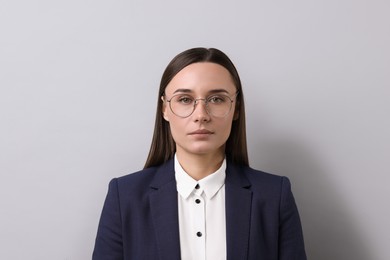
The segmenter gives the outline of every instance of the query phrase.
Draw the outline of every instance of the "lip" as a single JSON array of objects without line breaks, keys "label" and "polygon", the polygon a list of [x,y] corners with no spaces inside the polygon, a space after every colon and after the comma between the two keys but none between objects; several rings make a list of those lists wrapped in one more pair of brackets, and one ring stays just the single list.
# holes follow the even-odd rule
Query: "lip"
[{"label": "lip", "polygon": [[213,132],[206,129],[200,129],[189,133],[189,135],[208,135],[213,134]]}]

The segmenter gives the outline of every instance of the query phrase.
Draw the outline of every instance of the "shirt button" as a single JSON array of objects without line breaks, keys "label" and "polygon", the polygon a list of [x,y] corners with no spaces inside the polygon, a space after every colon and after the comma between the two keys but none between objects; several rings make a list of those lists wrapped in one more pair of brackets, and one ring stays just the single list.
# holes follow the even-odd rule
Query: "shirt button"
[{"label": "shirt button", "polygon": [[198,205],[201,201],[200,199],[196,199],[195,201]]},{"label": "shirt button", "polygon": [[199,184],[196,184],[195,189],[199,189],[200,188]]},{"label": "shirt button", "polygon": [[196,234],[199,238],[200,236],[201,238],[202,234],[201,232],[197,232]]}]

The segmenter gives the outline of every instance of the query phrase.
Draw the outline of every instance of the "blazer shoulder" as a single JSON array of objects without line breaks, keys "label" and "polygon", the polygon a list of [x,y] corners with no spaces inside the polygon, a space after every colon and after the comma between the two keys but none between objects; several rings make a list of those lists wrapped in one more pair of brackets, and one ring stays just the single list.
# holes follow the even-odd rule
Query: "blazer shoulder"
[{"label": "blazer shoulder", "polygon": [[170,160],[165,163],[161,165],[154,167],[147,168],[133,173],[125,175],[121,177],[114,179],[117,183],[119,189],[127,190],[127,191],[131,190],[137,192],[144,192],[150,189],[148,188],[157,189],[161,187],[170,182],[175,181],[174,169],[172,160]]},{"label": "blazer shoulder", "polygon": [[119,181],[117,182],[126,182],[131,181],[129,182],[140,180],[147,178],[153,177],[155,172],[157,171],[158,167],[150,167],[152,168],[148,168],[144,169],[131,173],[115,178]]},{"label": "blazer shoulder", "polygon": [[245,168],[244,166],[243,172],[245,173],[246,177],[252,181],[258,181],[270,183],[279,183],[284,180],[283,179],[287,178],[287,177],[271,173],[260,170],[255,169],[248,166],[246,166]]},{"label": "blazer shoulder", "polygon": [[283,189],[290,189],[291,184],[289,178],[285,176],[278,175],[255,169],[254,169],[250,167],[245,167],[243,171],[245,176],[251,184],[252,191],[253,190],[259,190],[276,191],[280,192],[282,188]]},{"label": "blazer shoulder", "polygon": [[149,168],[137,171],[136,172],[125,175],[115,178],[111,181],[111,183],[116,182],[117,187],[119,192],[131,192],[144,191],[148,190],[148,189],[154,178],[157,171],[158,167],[152,167],[154,168]]}]

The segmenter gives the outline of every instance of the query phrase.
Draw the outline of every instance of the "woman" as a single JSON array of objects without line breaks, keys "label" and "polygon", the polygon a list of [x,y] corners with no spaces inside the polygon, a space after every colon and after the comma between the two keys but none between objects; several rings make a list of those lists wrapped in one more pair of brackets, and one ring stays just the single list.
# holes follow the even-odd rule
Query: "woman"
[{"label": "woman", "polygon": [[244,100],[239,76],[232,62],[224,53],[216,49],[194,48],[178,54],[167,67],[162,77],[159,92],[154,134],[148,158],[142,171],[114,179],[110,183],[99,226],[93,256],[93,260],[136,259],[198,260],[203,259],[216,260],[220,259],[241,260],[245,259],[258,260],[301,260],[306,259],[300,220],[288,179],[252,169],[248,165],[246,138]]}]

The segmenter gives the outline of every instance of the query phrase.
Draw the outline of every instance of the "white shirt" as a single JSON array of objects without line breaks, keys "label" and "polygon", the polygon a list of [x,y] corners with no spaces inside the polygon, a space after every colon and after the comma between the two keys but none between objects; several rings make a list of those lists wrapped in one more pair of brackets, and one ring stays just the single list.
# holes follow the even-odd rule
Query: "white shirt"
[{"label": "white shirt", "polygon": [[177,185],[178,197],[178,206],[179,224],[181,257],[182,260],[226,260],[226,226],[225,203],[225,194],[226,160],[224,160],[221,166],[217,171],[198,181],[195,180],[186,173],[175,156],[175,176]]}]

